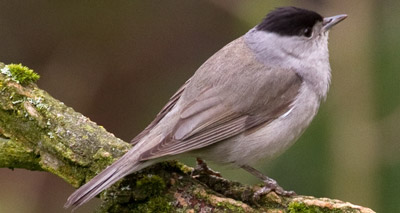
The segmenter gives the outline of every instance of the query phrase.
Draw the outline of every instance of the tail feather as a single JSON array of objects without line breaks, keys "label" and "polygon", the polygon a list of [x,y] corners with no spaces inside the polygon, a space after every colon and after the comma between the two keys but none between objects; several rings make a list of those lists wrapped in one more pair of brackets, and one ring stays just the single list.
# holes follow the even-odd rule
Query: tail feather
[{"label": "tail feather", "polygon": [[73,207],[73,210],[77,209],[78,207],[87,202],[98,194],[102,191],[110,186],[125,176],[144,167],[145,167],[143,163],[136,161],[129,160],[129,156],[127,152],[121,159],[120,159],[115,162],[100,173],[84,185],[78,189],[72,194],[70,196],[64,206],[66,208]]}]

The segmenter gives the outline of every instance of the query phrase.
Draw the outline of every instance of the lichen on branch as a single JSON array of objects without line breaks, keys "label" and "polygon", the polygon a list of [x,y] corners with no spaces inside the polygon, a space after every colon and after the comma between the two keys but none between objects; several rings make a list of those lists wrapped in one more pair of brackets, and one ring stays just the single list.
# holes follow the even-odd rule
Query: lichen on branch
[{"label": "lichen on branch", "polygon": [[[12,153],[16,146],[20,151],[15,153],[14,158],[2,159],[0,166],[14,168],[29,168],[33,170],[44,170],[55,174],[75,186],[79,186],[89,178],[100,171],[115,159],[129,149],[130,145],[119,139],[81,114],[76,112],[37,87],[33,81],[39,77],[32,70],[21,65],[8,65],[0,64],[0,93],[0,133],[6,140],[0,142],[3,152]],[[30,162],[36,162],[37,165],[24,166],[16,160],[19,154],[21,158],[31,157]]]}]

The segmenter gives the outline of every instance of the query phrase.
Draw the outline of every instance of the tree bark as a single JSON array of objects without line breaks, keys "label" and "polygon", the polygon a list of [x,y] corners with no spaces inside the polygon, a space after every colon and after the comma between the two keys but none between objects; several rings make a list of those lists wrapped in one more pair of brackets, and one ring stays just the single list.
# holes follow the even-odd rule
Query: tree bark
[{"label": "tree bark", "polygon": [[[50,172],[58,176],[75,187],[79,187],[125,153],[132,146],[119,139],[81,114],[76,112],[40,89],[32,81],[22,85],[11,76],[0,74],[0,168],[22,168],[30,170],[38,170]],[[370,209],[337,200],[323,198],[316,198],[308,196],[282,197],[272,192],[258,200],[253,199],[253,194],[261,186],[249,186],[203,173],[192,175],[193,168],[188,167],[178,162],[173,161],[160,163],[128,176],[114,185],[100,196],[103,201],[101,211],[110,212],[235,212],[303,212],[308,210],[312,211],[337,212],[374,212]],[[4,64],[0,63],[0,69],[5,68]]]}]

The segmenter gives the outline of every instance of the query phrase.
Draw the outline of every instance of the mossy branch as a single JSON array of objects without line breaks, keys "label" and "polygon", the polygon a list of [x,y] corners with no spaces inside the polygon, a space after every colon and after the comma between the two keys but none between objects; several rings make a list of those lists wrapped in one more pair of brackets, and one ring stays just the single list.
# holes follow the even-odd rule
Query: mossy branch
[{"label": "mossy branch", "polygon": [[17,168],[24,168],[32,170],[42,170],[54,173],[76,187],[85,182],[87,177],[91,177],[129,149],[130,145],[119,139],[81,114],[76,112],[37,87],[33,82],[36,79],[28,76],[38,76],[21,66],[17,70],[14,66],[6,66],[0,63],[0,132],[2,139],[0,143],[0,167]]},{"label": "mossy branch", "polygon": [[[76,187],[80,186],[116,159],[123,155],[131,146],[127,143],[119,139],[81,114],[76,112],[37,87],[34,82],[39,76],[28,68],[21,65],[5,65],[0,62],[0,168],[24,168],[30,170],[39,170],[51,172]],[[177,162],[164,162],[138,172],[123,179],[100,196],[103,200],[102,211],[107,212],[125,212],[129,211],[146,212],[197,212],[203,210],[217,212],[308,212],[374,212],[370,209],[335,200],[300,196],[292,198],[281,197],[272,192],[255,203],[252,195],[260,186],[249,186],[201,173],[195,176],[191,176],[192,169]]]}]

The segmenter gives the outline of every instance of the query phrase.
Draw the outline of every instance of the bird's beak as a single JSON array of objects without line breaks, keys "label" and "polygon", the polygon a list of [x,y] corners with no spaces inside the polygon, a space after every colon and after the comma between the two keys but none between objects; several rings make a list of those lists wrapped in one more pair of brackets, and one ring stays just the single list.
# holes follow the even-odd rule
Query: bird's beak
[{"label": "bird's beak", "polygon": [[338,15],[330,17],[327,17],[323,19],[323,26],[322,31],[325,32],[326,32],[334,26],[346,18],[347,18],[347,15],[345,14],[341,14],[343,15]]}]

